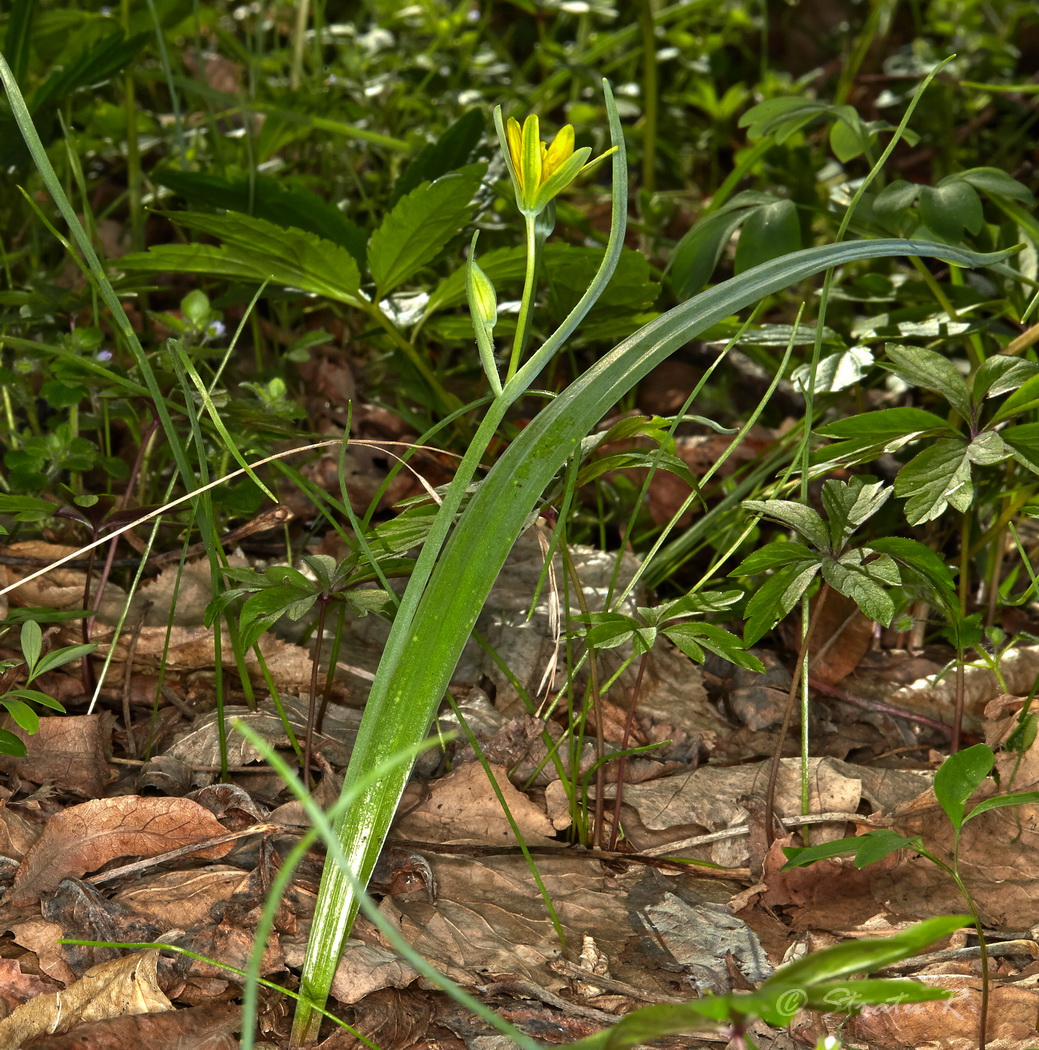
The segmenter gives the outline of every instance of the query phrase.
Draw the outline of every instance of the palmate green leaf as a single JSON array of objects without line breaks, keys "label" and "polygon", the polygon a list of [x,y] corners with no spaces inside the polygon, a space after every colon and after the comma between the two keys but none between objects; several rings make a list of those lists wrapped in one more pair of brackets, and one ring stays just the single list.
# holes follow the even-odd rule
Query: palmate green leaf
[{"label": "palmate green leaf", "polygon": [[907,520],[913,525],[921,524],[939,517],[949,505],[962,512],[969,509],[973,495],[971,476],[971,465],[967,440],[950,438],[937,441],[915,457],[901,469],[895,481],[895,496],[907,499],[905,510]]},{"label": "palmate green leaf", "polygon": [[888,343],[886,349],[890,362],[881,364],[909,384],[931,390],[940,394],[966,422],[972,419],[972,407],[970,393],[966,382],[954,365],[945,357],[935,351],[923,348],[902,346]]},{"label": "palmate green leaf", "polygon": [[668,620],[693,615],[700,615],[727,611],[745,595],[739,589],[725,591],[708,591],[691,593],[653,607],[639,607],[638,612],[648,623],[661,624]]},{"label": "palmate green leaf", "polygon": [[864,550],[880,552],[890,557],[899,567],[903,582],[918,581],[924,585],[929,592],[932,600],[947,614],[957,608],[958,602],[955,584],[952,574],[943,560],[928,547],[915,539],[900,537],[886,537],[871,542]]},{"label": "palmate green leaf", "polygon": [[751,514],[757,514],[796,530],[803,536],[818,550],[826,550],[829,546],[829,533],[820,515],[812,508],[794,501],[769,499],[771,500],[744,500],[743,508]]},{"label": "palmate green leaf", "polygon": [[775,541],[755,551],[736,566],[728,575],[733,576],[752,576],[771,569],[795,563],[819,563],[818,555],[805,545],[792,541]]},{"label": "palmate green leaf", "polygon": [[865,616],[885,626],[889,626],[895,614],[895,603],[886,589],[887,581],[880,583],[870,575],[868,565],[850,563],[846,560],[825,559],[821,566],[823,578],[839,593],[855,602]]},{"label": "palmate green leaf", "polygon": [[382,299],[434,259],[450,240],[471,220],[473,213],[473,197],[480,184],[485,165],[472,165],[428,183],[424,183],[402,197],[373,233],[368,246],[368,265],[376,284],[376,299]]},{"label": "palmate green leaf", "polygon": [[356,261],[346,249],[306,231],[278,226],[265,220],[237,213],[229,213],[222,216],[185,212],[170,214],[169,218],[176,223],[221,239],[222,245],[158,245],[143,253],[130,254],[118,260],[119,267],[125,271],[194,273],[231,278],[259,284],[267,280],[346,303],[356,303],[361,277]]},{"label": "palmate green leaf", "polygon": [[955,829],[959,830],[963,825],[966,802],[990,773],[995,761],[993,751],[985,744],[977,744],[949,756],[935,773],[932,790]]},{"label": "palmate green leaf", "polygon": [[[1034,379],[1039,383],[1039,364],[1004,355],[995,355],[982,363],[974,374],[971,385],[972,402],[977,405],[984,399],[1007,393],[1019,391],[1028,380]],[[1038,384],[1034,389],[1039,390]]]},{"label": "palmate green leaf", "polygon": [[778,571],[762,585],[749,602],[746,611],[745,639],[748,645],[753,645],[791,611],[820,571],[820,562],[814,559],[789,565]]},{"label": "palmate green leaf", "polygon": [[[952,247],[901,240],[876,240],[812,248],[766,264],[712,288],[656,318],[601,357],[542,410],[497,459],[452,529],[461,491],[467,489],[489,441],[509,408],[537,377],[537,366],[523,367],[490,408],[430,534],[438,542],[425,544],[394,620],[368,699],[344,783],[344,791],[362,785],[337,827],[347,861],[363,885],[371,875],[410,773],[410,765],[383,777],[373,787],[363,778],[424,737],[489,593],[515,541],[544,492],[585,435],[650,371],[708,328],[767,295],[833,267],[857,260],[905,254],[933,256],[963,265],[983,265],[1002,261],[1010,253],[974,254]],[[301,983],[302,992],[318,1002],[325,1001],[342,943],[357,911],[357,895],[338,867],[325,866],[306,960],[322,959],[327,963]],[[614,155],[614,185],[623,188],[625,173],[620,152]],[[564,340],[584,315],[579,312],[558,340]],[[815,562],[805,567],[807,586],[818,567]],[[625,196],[615,191],[615,204]]]},{"label": "palmate green leaf", "polygon": [[822,486],[821,497],[826,514],[831,546],[834,551],[840,550],[846,538],[880,509],[893,493],[891,488],[867,475],[853,477],[848,483],[829,478]]},{"label": "palmate green leaf", "polygon": [[743,643],[736,635],[716,625],[699,623],[680,623],[666,626],[661,631],[687,656],[697,662],[703,663],[705,649],[738,666],[761,673],[766,669],[759,659],[747,650]]}]

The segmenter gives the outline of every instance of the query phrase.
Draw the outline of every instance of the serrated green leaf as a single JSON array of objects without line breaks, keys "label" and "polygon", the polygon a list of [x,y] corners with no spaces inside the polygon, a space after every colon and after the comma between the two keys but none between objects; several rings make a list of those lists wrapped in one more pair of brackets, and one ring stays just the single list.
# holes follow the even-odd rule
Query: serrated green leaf
[{"label": "serrated green leaf", "polygon": [[743,502],[744,509],[750,513],[759,515],[787,526],[797,531],[819,550],[827,550],[829,545],[829,537],[827,528],[820,515],[814,509],[796,501],[771,500],[747,500]]},{"label": "serrated green leaf", "polygon": [[221,216],[183,212],[168,216],[176,223],[221,239],[222,245],[159,245],[143,253],[126,255],[118,260],[119,268],[129,271],[195,273],[227,277],[259,284],[268,279],[279,285],[293,287],[341,302],[355,303],[360,286],[360,271],[352,255],[339,245],[303,230],[280,227],[261,219],[236,213]]},{"label": "serrated green leaf", "polygon": [[949,505],[964,513],[969,508],[973,495],[970,458],[967,451],[968,445],[964,439],[941,439],[920,453],[902,468],[895,481],[895,495],[907,499],[905,513],[910,524],[916,525],[938,518]]},{"label": "serrated green leaf", "polygon": [[888,344],[885,350],[892,361],[881,364],[911,385],[925,388],[939,393],[964,420],[968,421],[973,417],[970,393],[965,380],[956,368],[947,358],[933,350]]},{"label": "serrated green leaf", "polygon": [[381,299],[394,290],[434,259],[445,246],[472,218],[474,195],[480,184],[485,165],[473,165],[428,183],[424,183],[402,197],[373,233],[368,246],[369,269],[376,284],[376,298]]},{"label": "serrated green leaf", "polygon": [[911,437],[933,432],[954,432],[945,419],[928,411],[911,407],[876,410],[829,422],[815,431],[821,436],[839,438],[871,438],[876,445],[883,445],[895,439]]},{"label": "serrated green leaf", "polygon": [[808,565],[794,564],[779,570],[759,588],[748,604],[746,614],[745,641],[749,645],[753,645],[781,619],[787,615],[805,592],[821,568],[818,562],[814,561]]},{"label": "serrated green leaf", "polygon": [[985,744],[977,744],[949,756],[936,771],[933,783],[933,792],[955,829],[961,828],[964,821],[965,804],[989,774],[995,762],[993,751]]},{"label": "serrated green leaf", "polygon": [[[836,353],[827,355],[820,361],[815,376],[814,389],[817,394],[844,390],[859,383],[869,371],[875,360],[873,352],[867,346],[854,346]],[[802,391],[808,391],[810,374],[808,364],[795,368],[791,377],[800,387]]]},{"label": "serrated green leaf", "polygon": [[775,568],[797,562],[818,564],[819,556],[805,545],[792,541],[776,541],[755,551],[736,566],[728,575],[733,576],[751,576]]},{"label": "serrated green leaf", "polygon": [[738,666],[761,673],[766,669],[759,659],[747,650],[743,643],[736,635],[716,625],[699,623],[680,623],[664,627],[662,632],[686,655],[697,662],[703,662],[705,649]]},{"label": "serrated green leaf", "polygon": [[862,566],[850,565],[842,561],[827,559],[821,565],[823,578],[839,593],[855,602],[865,616],[885,626],[889,625],[895,614],[894,602],[883,586],[871,579]]},{"label": "serrated green leaf", "polygon": [[857,476],[847,483],[830,478],[822,485],[821,498],[826,514],[831,546],[835,551],[841,548],[847,536],[881,509],[894,491],[884,483],[867,476]]},{"label": "serrated green leaf", "polygon": [[484,113],[480,108],[472,108],[441,134],[436,142],[425,145],[416,157],[409,163],[395,183],[392,196],[393,204],[425,182],[430,182],[470,164],[482,138],[486,125]]},{"label": "serrated green leaf", "polygon": [[899,566],[904,580],[907,571],[912,575],[919,578],[928,588],[934,601],[946,612],[957,607],[957,597],[954,579],[948,567],[936,553],[918,540],[902,537],[886,537],[871,542],[867,550],[877,551],[891,557]]},{"label": "serrated green leaf", "polygon": [[251,215],[279,226],[306,230],[347,250],[360,267],[365,264],[366,233],[342,211],[305,187],[286,184],[284,180],[272,176],[253,173],[248,177],[228,178],[209,172],[188,172],[170,168],[160,168],[152,177],[186,199],[194,206],[200,205],[221,208],[233,213]]}]

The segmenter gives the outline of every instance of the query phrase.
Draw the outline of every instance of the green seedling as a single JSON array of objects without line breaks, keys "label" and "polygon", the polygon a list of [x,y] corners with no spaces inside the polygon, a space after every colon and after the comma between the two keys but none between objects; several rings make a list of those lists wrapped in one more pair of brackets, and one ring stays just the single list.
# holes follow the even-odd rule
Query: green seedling
[{"label": "green seedling", "polygon": [[[39,717],[31,705],[36,705],[65,714],[65,709],[59,701],[38,689],[29,688],[33,682],[46,673],[85,656],[96,649],[96,644],[86,644],[64,647],[44,653],[42,630],[35,620],[27,620],[21,625],[20,646],[24,663],[24,686],[7,690],[0,695],[0,703],[21,729],[29,734],[35,734],[39,728]],[[0,753],[24,758],[27,752],[24,742],[10,731],[0,728]],[[19,663],[7,660],[0,668],[5,677],[18,671]]]},{"label": "green seedling", "polygon": [[[710,1027],[726,1026],[733,1044],[754,1050],[756,1046],[748,1034],[748,1026],[758,1018],[773,1026],[788,1026],[800,1009],[853,1015],[867,1005],[884,1006],[949,999],[953,993],[905,979],[868,978],[868,973],[920,953],[936,941],[964,926],[967,916],[944,916],[920,922],[901,933],[885,939],[854,941],[827,948],[785,965],[752,992],[736,992],[725,995],[712,995],[688,1003],[649,1006],[629,1013],[613,1027],[569,1045],[576,1050],[626,1050],[662,1036],[688,1034]],[[827,1041],[825,1047],[837,1047],[839,1043]]]},{"label": "green seedling", "polygon": [[934,775],[933,790],[953,829],[953,849],[951,862],[947,863],[926,847],[920,835],[908,839],[891,829],[878,829],[867,833],[809,847],[785,847],[784,852],[788,859],[782,870],[805,866],[820,860],[853,854],[855,867],[860,869],[903,849],[913,850],[951,877],[968,906],[979,941],[982,965],[982,991],[979,1021],[979,1049],[983,1050],[986,1044],[989,989],[989,966],[982,920],[972,895],[959,870],[961,832],[967,822],[993,809],[1039,803],[1039,791],[995,795],[980,802],[968,811],[967,802],[992,771],[995,759],[992,751],[986,744],[978,744],[948,757]]}]

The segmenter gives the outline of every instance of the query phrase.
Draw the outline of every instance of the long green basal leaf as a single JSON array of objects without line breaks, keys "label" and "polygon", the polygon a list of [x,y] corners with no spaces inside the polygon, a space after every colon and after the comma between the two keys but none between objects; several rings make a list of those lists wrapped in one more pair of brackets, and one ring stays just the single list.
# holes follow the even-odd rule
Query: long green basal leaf
[{"label": "long green basal leaf", "polygon": [[[970,267],[1004,260],[1010,253],[977,254],[942,245],[898,239],[815,247],[762,265],[705,292],[652,321],[604,356],[538,415],[495,464],[470,501],[444,549],[415,608],[402,623],[403,634],[388,660],[385,655],[369,698],[346,779],[347,786],[399,750],[413,745],[427,730],[446,691],[462,649],[511,548],[543,492],[579,442],[626,392],[673,352],[716,322],[783,288],[832,267],[859,260],[900,255],[930,256]],[[343,846],[362,884],[370,876],[411,770],[402,769],[361,794],[343,820]],[[336,900],[338,940],[327,939],[322,950],[332,952],[351,925],[358,905],[348,887],[340,887]],[[318,1001],[324,1001],[319,986],[305,989]]]},{"label": "long green basal leaf", "polygon": [[[394,670],[408,655],[409,635],[435,565],[484,454],[511,405],[520,397],[580,324],[614,274],[620,258],[626,229],[627,177],[623,132],[609,83],[602,82],[614,151],[612,162],[613,194],[610,234],[605,255],[592,282],[565,320],[494,399],[470,444],[427,535],[398,608],[368,700],[372,710],[381,710],[388,698]],[[351,885],[337,867],[326,865],[317,901],[300,984],[309,1000],[319,1005],[326,1000],[342,945],[356,915],[357,900]],[[377,859],[411,769],[364,792],[363,801],[346,812],[336,826],[360,884],[365,885]],[[349,790],[373,768],[368,762],[379,743],[381,719],[378,715],[361,722],[362,737],[355,745],[342,790]],[[417,741],[423,737],[430,723],[425,704],[400,712],[406,725],[397,727],[403,737]],[[294,1017],[292,1046],[316,1040],[316,1014],[303,1003]]]}]

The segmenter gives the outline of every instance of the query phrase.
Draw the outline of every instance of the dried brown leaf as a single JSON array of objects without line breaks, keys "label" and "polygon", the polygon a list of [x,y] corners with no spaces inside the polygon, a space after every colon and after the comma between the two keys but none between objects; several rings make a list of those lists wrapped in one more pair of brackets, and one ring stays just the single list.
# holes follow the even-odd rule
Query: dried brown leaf
[{"label": "dried brown leaf", "polygon": [[[54,890],[63,878],[95,871],[114,859],[133,856],[150,857],[223,834],[226,830],[206,808],[187,799],[125,796],[107,799],[96,799],[67,809],[51,818],[41,836],[26,854],[16,875],[8,900],[14,906],[25,905]],[[231,850],[230,842],[199,850],[197,857],[204,859],[220,859]]]}]

